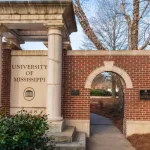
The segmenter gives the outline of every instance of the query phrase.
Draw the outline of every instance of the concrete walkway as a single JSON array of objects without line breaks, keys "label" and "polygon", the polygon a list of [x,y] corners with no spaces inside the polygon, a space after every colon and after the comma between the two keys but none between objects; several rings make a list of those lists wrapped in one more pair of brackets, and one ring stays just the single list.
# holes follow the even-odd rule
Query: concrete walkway
[{"label": "concrete walkway", "polygon": [[113,125],[112,121],[109,119],[95,114],[91,114],[91,136],[87,141],[87,150],[136,150],[136,149],[132,147],[130,143],[125,137],[117,128],[115,125]]}]

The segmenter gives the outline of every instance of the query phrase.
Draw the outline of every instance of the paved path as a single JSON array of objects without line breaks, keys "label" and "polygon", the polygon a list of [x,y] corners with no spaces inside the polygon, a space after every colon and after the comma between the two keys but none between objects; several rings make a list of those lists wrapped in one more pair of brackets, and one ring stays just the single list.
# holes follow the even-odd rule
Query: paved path
[{"label": "paved path", "polygon": [[107,118],[94,114],[91,114],[91,136],[87,141],[87,150],[134,150],[136,149],[132,147],[130,143],[124,136],[117,128],[115,125],[113,125],[112,121]]}]

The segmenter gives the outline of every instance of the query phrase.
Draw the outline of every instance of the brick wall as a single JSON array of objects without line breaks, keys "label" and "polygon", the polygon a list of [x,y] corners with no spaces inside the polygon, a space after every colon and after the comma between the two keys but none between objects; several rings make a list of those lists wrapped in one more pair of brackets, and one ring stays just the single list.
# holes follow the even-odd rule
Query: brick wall
[{"label": "brick wall", "polygon": [[112,104],[117,103],[118,98],[107,97],[106,95],[106,97],[102,96],[104,97],[100,96],[91,96],[90,99],[90,104],[99,103],[100,103],[105,106],[110,105],[114,105]]},{"label": "brick wall", "polygon": [[[62,114],[65,119],[78,120],[89,120],[90,114],[90,89],[85,89],[85,85],[87,78],[91,72],[100,67],[104,66],[105,61],[114,61],[114,66],[118,67],[122,69],[129,75],[131,79],[134,87],[130,89],[126,88],[124,90],[125,103],[124,110],[124,132],[125,134],[126,123],[125,125],[126,120],[139,121],[150,121],[150,101],[146,101],[140,100],[139,89],[150,89],[150,52],[144,51],[142,53],[137,51],[135,52],[127,51],[129,52],[122,52],[126,54],[122,54],[121,52],[113,52],[110,56],[110,52],[102,52],[96,55],[90,55],[95,52],[88,52],[88,54],[82,54],[76,55],[74,51],[69,51],[63,50],[63,61],[62,65],[63,69],[62,82]],[[11,64],[11,51],[6,48],[3,52],[3,62],[2,85],[2,109],[6,111],[8,115],[10,111],[10,86]],[[71,90],[80,90],[80,95],[76,96],[71,96]]]},{"label": "brick wall", "polygon": [[10,113],[10,88],[11,72],[11,50],[7,49],[3,49],[2,54],[2,92],[1,99],[2,111],[4,111],[8,116]]},{"label": "brick wall", "polygon": [[108,107],[106,106],[112,107],[116,102],[117,104],[117,100],[118,98],[107,97],[93,96],[91,97],[90,98],[90,112],[94,113],[98,113],[101,108],[104,107]]},{"label": "brick wall", "polygon": [[[90,96],[89,97],[90,90],[88,89],[84,89],[82,78],[82,75],[81,77],[79,76],[81,73],[77,71],[76,73],[76,69],[78,70],[79,68],[74,68],[75,63],[76,59],[72,59],[72,58],[67,56],[67,51],[64,51],[63,56],[64,56],[63,61],[64,59],[63,66],[63,80],[62,78],[63,83],[62,87],[63,91],[63,98],[62,96],[63,106],[62,108],[63,112],[63,117],[66,119],[75,119],[80,120],[85,119],[89,119],[90,107],[90,102],[89,104],[90,98],[89,100]],[[80,95],[78,96],[71,96],[71,90],[77,90],[79,89],[80,91]],[[77,79],[76,81],[76,77],[77,75]]]},{"label": "brick wall", "polygon": [[[90,89],[86,89],[84,88],[86,80],[90,73],[94,70],[99,67],[104,66],[104,61],[113,61],[115,66],[116,66],[122,69],[127,72],[131,79],[133,84],[133,88],[131,89],[126,89],[124,90],[125,94],[125,109],[124,118],[130,120],[150,120],[150,101],[144,101],[140,100],[139,91],[141,89],[150,89],[150,54],[145,51],[144,54],[134,54],[130,55],[130,53],[126,53],[125,55],[118,55],[120,54],[114,55],[109,55],[108,53],[105,55],[89,55],[83,54],[79,55],[71,54],[69,51],[67,56],[65,54],[63,72],[64,72],[63,77],[64,82],[63,86],[64,90],[63,103],[63,114],[64,118],[79,119],[89,119],[90,109]],[[71,89],[80,90],[80,95],[78,96],[71,96]]]}]

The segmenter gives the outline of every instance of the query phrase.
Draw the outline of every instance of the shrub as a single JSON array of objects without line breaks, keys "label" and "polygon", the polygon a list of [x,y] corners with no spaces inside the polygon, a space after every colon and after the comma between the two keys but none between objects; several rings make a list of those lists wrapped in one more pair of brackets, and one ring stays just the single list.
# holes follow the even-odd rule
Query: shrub
[{"label": "shrub", "polygon": [[48,130],[47,117],[46,115],[42,115],[42,113],[37,115],[36,114],[32,115],[23,110],[23,111],[18,112],[16,115],[8,117],[0,117],[0,150],[53,150],[54,148],[54,146],[52,142],[52,139],[48,138],[45,133]]},{"label": "shrub", "polygon": [[106,90],[100,89],[92,89],[90,93],[91,96],[111,96],[112,94],[112,93]]}]

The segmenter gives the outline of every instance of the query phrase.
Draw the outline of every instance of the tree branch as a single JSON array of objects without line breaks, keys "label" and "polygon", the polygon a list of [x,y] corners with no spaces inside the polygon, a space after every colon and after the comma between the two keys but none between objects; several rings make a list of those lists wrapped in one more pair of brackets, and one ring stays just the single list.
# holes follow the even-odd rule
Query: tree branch
[{"label": "tree branch", "polygon": [[128,25],[128,45],[130,51],[131,49],[131,31],[132,23],[131,18],[126,12],[125,8],[125,4],[123,0],[122,1],[120,8],[121,7],[122,14],[123,12],[124,18],[125,18]]},{"label": "tree branch", "polygon": [[81,25],[85,33],[88,37],[94,44],[97,48],[99,50],[105,50],[105,49],[102,45],[102,43],[101,43],[91,27],[90,26],[90,25],[86,16],[80,4],[79,0],[75,0],[76,6],[74,3],[74,9],[75,13],[78,18]]},{"label": "tree branch", "polygon": [[143,46],[140,47],[139,50],[144,50],[150,43],[150,34],[149,36],[143,45]]},{"label": "tree branch", "polygon": [[140,15],[138,20],[140,20],[143,16],[146,10],[150,4],[150,1],[148,1],[141,14],[142,15]]},{"label": "tree branch", "polygon": [[131,20],[130,16],[126,13],[125,7],[125,3],[122,2],[120,8],[121,6],[121,10],[129,26],[130,24],[131,26]]}]

